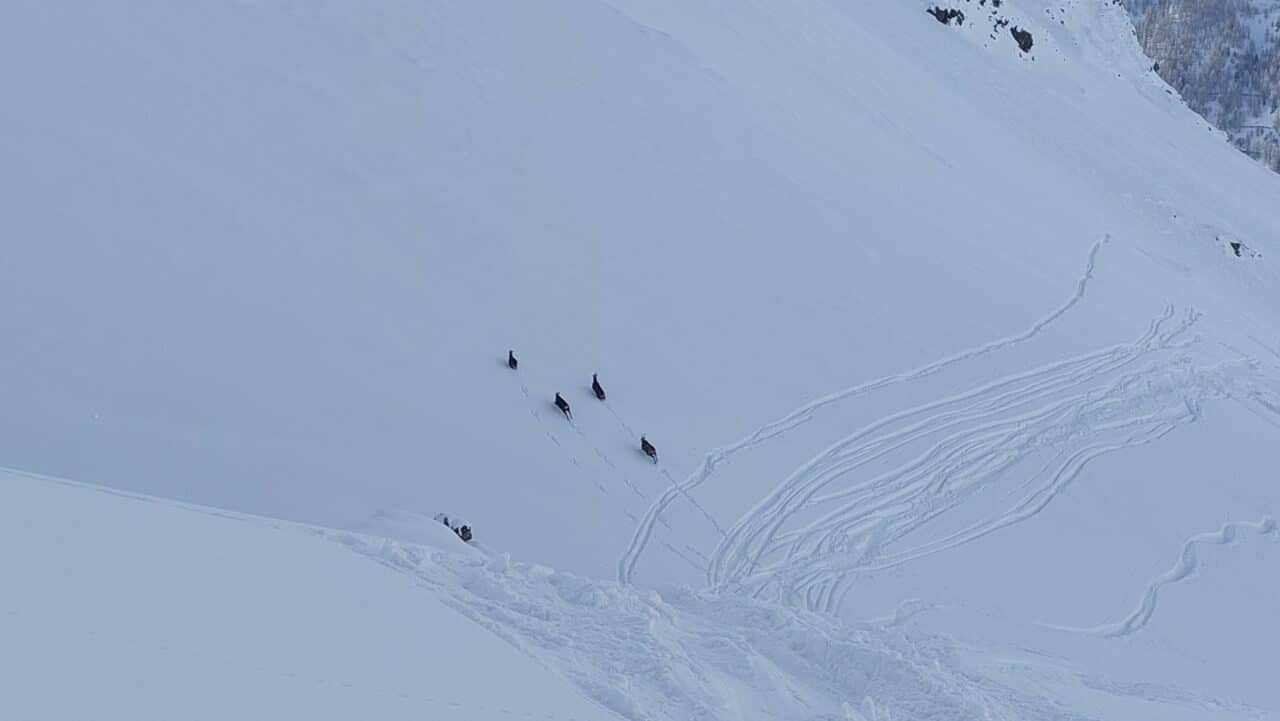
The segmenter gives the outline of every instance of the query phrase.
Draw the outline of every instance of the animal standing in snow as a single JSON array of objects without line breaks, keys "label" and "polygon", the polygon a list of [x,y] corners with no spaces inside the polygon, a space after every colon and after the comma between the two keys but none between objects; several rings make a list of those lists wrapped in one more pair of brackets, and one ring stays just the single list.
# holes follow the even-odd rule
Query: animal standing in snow
[{"label": "animal standing in snow", "polygon": [[604,390],[598,380],[597,375],[593,373],[592,388],[593,391],[598,400],[603,401],[607,398]]},{"label": "animal standing in snow", "polygon": [[651,443],[642,435],[640,446],[641,444],[641,449],[656,465],[657,461],[656,450],[655,446]]},{"label": "animal standing in snow", "polygon": [[469,525],[462,523],[454,524],[446,514],[440,513],[433,518],[449,528],[465,542],[470,542],[473,537],[472,531]]},{"label": "animal standing in snow", "polygon": [[565,416],[568,420],[572,420],[572,413],[569,404],[561,396],[557,391],[554,401],[555,405]]},{"label": "animal standing in snow", "polygon": [[518,368],[518,362],[514,354],[513,350],[509,350],[507,364],[510,369],[515,370]]}]

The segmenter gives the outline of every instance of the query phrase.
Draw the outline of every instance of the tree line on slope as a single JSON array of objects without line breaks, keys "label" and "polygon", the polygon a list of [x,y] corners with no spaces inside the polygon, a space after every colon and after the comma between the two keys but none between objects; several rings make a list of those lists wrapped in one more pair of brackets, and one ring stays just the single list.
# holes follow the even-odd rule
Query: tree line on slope
[{"label": "tree line on slope", "polygon": [[1188,106],[1216,127],[1226,132],[1236,146],[1275,171],[1280,171],[1280,0],[1121,0],[1133,18],[1138,39],[1160,76],[1181,94]]}]

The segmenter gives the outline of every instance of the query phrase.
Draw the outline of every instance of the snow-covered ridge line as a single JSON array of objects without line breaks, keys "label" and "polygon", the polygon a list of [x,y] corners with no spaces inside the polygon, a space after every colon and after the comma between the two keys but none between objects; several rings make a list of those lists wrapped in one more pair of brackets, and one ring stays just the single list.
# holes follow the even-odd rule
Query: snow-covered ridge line
[{"label": "snow-covered ridge line", "polygon": [[276,528],[309,531],[320,530],[319,526],[296,522],[228,509],[127,490],[105,485],[79,481],[30,471],[23,469],[0,466],[0,474],[22,477],[33,480],[136,501],[176,508],[197,513],[235,520],[262,524]]}]

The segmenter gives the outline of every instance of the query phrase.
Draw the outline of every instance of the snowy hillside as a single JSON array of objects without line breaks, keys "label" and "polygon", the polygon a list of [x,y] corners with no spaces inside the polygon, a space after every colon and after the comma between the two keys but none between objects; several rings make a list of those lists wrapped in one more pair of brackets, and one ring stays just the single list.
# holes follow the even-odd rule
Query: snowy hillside
[{"label": "snowy hillside", "polygon": [[[1044,684],[1077,697],[1074,706],[1100,710],[1104,717],[1196,718],[1208,709],[1223,717],[1259,718],[1266,710],[1158,685],[1128,685],[1109,670],[1068,669],[1053,659],[1025,656],[1021,662],[904,629],[917,607],[865,624],[847,625],[825,616],[749,599],[676,590],[659,595],[476,553],[439,526],[425,546],[283,523],[13,472],[0,473],[0,534],[10,550],[41,537],[39,552],[6,558],[7,593],[0,601],[0,632],[8,652],[0,656],[6,716],[25,719],[112,718],[531,718],[564,721],[621,718],[855,719],[946,718],[1078,718],[1044,697]],[[1138,655],[1160,664],[1164,651],[1141,650]],[[1276,535],[1274,522],[1257,533]]]},{"label": "snowy hillside", "polygon": [[[657,0],[193,2],[19,3],[0,29],[0,235],[6,239],[0,286],[5,412],[0,414],[0,464],[144,494],[345,531],[296,530],[299,548],[278,548],[393,604],[387,623],[420,601],[360,564],[376,560],[417,578],[426,607],[443,600],[525,653],[492,652],[516,674],[530,657],[570,682],[593,711],[631,718],[1277,718],[1273,644],[1280,631],[1275,453],[1280,427],[1279,179],[1234,151],[1151,72],[1122,8],[1106,0],[954,2],[967,21],[941,23],[922,0],[751,2]],[[347,530],[433,544],[436,511],[458,513],[475,527],[480,556],[423,560],[408,546],[350,541],[370,558],[328,558]],[[72,500],[4,478],[5,507],[42,505],[50,524]],[[259,545],[222,522],[192,546]],[[240,562],[208,558],[229,588],[248,583]],[[93,503],[98,523],[160,513]],[[158,582],[138,558],[126,590]],[[638,449],[642,433],[658,447],[654,465]],[[551,403],[557,391],[573,406],[570,422]],[[444,615],[421,618],[422,628],[457,625]],[[609,395],[598,402],[588,386],[595,372]]]},{"label": "snowy hillside", "polygon": [[[0,598],[0,672],[4,718],[34,721],[86,718],[155,719],[343,718],[418,719],[427,710],[486,721],[523,716],[558,721],[609,718],[600,708],[583,699],[569,684],[440,602],[430,590],[387,568],[352,555],[337,544],[318,541],[314,530],[10,472],[0,473],[0,535],[4,549],[5,591]],[[465,548],[442,527],[436,546]]]}]

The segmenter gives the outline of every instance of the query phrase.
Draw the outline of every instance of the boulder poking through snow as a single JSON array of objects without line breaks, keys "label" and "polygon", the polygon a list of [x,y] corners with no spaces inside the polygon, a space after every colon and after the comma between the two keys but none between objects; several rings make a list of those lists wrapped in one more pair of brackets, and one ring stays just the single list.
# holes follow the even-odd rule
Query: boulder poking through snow
[{"label": "boulder poking through snow", "polygon": [[963,12],[957,9],[951,8],[943,8],[940,6],[936,6],[927,10],[927,12],[944,25],[950,25],[954,20],[957,26],[962,26],[966,17]]},{"label": "boulder poking through snow", "polygon": [[1032,33],[1017,26],[1011,27],[1011,33],[1018,45],[1020,50],[1024,53],[1030,52],[1034,43]]},{"label": "boulder poking through snow", "polygon": [[1261,253],[1255,250],[1240,240],[1227,240],[1227,246],[1236,258],[1257,258],[1261,257]]}]

